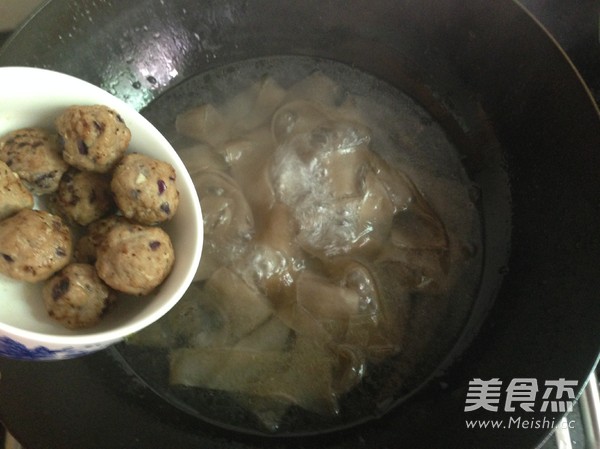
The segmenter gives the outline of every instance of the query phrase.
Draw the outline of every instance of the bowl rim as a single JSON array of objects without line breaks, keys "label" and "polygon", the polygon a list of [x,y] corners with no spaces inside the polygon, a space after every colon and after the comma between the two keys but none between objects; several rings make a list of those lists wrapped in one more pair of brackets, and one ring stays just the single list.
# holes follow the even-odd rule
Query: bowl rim
[{"label": "bowl rim", "polygon": [[159,146],[165,149],[176,166],[177,176],[181,186],[187,186],[191,197],[192,211],[191,215],[196,223],[189,223],[186,228],[194,228],[199,231],[192,234],[193,239],[186,240],[186,246],[193,246],[191,263],[186,267],[186,271],[176,290],[165,302],[143,318],[122,324],[115,328],[94,332],[92,328],[84,334],[54,334],[24,329],[4,322],[0,322],[0,333],[16,339],[25,339],[34,344],[62,347],[91,346],[116,342],[148,326],[166,314],[181,298],[193,280],[195,274],[200,261],[203,244],[203,221],[200,203],[197,193],[190,175],[178,154],[167,139],[158,130],[153,124],[131,105],[98,86],[68,74],[53,70],[38,67],[16,66],[5,66],[0,68],[0,79],[9,76],[26,83],[29,78],[38,78],[50,82],[54,80],[64,82],[73,83],[92,91],[96,97],[95,102],[105,104],[121,113],[126,112],[138,120],[138,125],[142,127]]}]

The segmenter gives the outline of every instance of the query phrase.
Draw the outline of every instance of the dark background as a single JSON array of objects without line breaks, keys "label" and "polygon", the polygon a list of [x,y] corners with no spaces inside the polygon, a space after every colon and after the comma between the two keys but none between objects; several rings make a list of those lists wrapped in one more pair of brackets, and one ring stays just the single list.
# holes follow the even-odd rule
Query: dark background
[{"label": "dark background", "polygon": [[[522,4],[526,6],[531,12],[548,30],[554,37],[565,51],[576,67],[589,88],[596,101],[600,103],[600,50],[598,16],[599,11],[598,4],[595,0],[521,0]],[[11,33],[0,33],[0,47],[6,40]],[[0,447],[4,447],[4,429],[0,427]],[[577,426],[576,434],[581,434],[580,426]],[[552,440],[546,447],[555,447]],[[573,439],[578,439],[581,435],[572,435]]]}]

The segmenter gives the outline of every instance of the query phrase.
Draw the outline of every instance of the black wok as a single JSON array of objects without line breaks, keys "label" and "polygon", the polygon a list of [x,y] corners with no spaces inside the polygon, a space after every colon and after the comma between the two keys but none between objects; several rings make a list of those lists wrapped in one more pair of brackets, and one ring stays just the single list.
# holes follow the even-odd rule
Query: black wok
[{"label": "black wok", "polygon": [[579,392],[596,361],[600,347],[600,278],[596,264],[600,254],[600,124],[596,107],[576,71],[556,44],[519,4],[506,0],[435,1],[431,0],[327,1],[155,0],[133,1],[64,0],[48,2],[0,51],[0,65],[24,65],[50,68],[83,78],[106,89],[141,109],[170,87],[208,69],[252,57],[293,54],[337,60],[369,73],[408,93],[438,121],[462,154],[467,172],[481,188],[480,204],[485,233],[485,262],[478,299],[462,335],[430,381],[384,416],[344,431],[300,438],[248,436],[208,424],[165,402],[118,361],[113,348],[81,359],[48,363],[29,363],[0,359],[0,417],[12,433],[29,449],[75,448],[270,447],[394,448],[398,447],[533,448],[551,431],[545,424],[530,428],[468,429],[464,420],[518,418],[536,423],[559,421],[561,411],[541,410],[541,392],[532,411],[519,413],[502,410],[464,412],[469,380],[498,378],[506,385],[514,379],[574,380]]}]

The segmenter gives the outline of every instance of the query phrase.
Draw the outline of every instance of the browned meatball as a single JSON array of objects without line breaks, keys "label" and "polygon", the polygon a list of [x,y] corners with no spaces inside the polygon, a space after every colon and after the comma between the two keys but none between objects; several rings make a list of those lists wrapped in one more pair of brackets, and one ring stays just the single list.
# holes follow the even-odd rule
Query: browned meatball
[{"label": "browned meatball", "polygon": [[60,179],[68,167],[61,155],[62,150],[58,134],[39,128],[23,128],[9,133],[0,139],[0,160],[4,161],[21,179],[34,195],[41,195],[53,192],[57,189]]},{"label": "browned meatball", "polygon": [[86,232],[77,242],[75,246],[74,258],[77,262],[93,264],[96,262],[97,256],[97,250],[100,245],[110,230],[115,226],[119,224],[126,224],[131,223],[122,216],[112,215],[93,222],[86,227]]},{"label": "browned meatball", "polygon": [[29,209],[24,209],[16,214],[0,222],[0,272],[15,279],[30,282],[35,282],[47,279],[53,274],[68,264],[72,251],[72,239],[70,229],[63,222],[61,218],[48,212]]},{"label": "browned meatball", "polygon": [[84,172],[76,170],[71,170],[64,174],[54,198],[54,204],[59,213],[70,220],[83,226],[85,226],[96,220],[105,216],[116,208],[112,197],[112,193],[110,189],[110,178],[106,175],[93,172]]},{"label": "browned meatball", "polygon": [[72,106],[63,112],[56,120],[56,125],[58,132],[64,140],[63,158],[71,165],[80,169],[104,173],[109,172],[124,154],[129,144],[131,137],[130,131],[121,117],[117,112],[103,105],[94,105],[90,106]]},{"label": "browned meatball", "polygon": [[179,194],[176,184],[176,174],[174,169],[169,163],[157,160],[141,154],[133,153],[125,156],[114,170],[111,186],[117,204],[124,216],[140,223],[151,225],[171,219],[177,210],[179,202]]},{"label": "browned meatball", "polygon": [[72,329],[88,328],[98,323],[111,303],[116,299],[116,295],[98,276],[94,267],[88,264],[73,263],[58,272],[45,283],[42,292],[44,303],[49,315],[66,327]]},{"label": "browned meatball", "polygon": [[8,167],[4,162],[0,161],[0,220],[8,217],[25,208],[32,208],[34,204],[33,196],[20,180],[19,176]]},{"label": "browned meatball", "polygon": [[141,295],[148,294],[164,281],[172,269],[175,258],[173,247],[168,234],[160,228],[135,224],[121,224],[112,228],[105,237],[97,252],[97,260],[95,265],[100,278],[115,290],[135,295]]}]

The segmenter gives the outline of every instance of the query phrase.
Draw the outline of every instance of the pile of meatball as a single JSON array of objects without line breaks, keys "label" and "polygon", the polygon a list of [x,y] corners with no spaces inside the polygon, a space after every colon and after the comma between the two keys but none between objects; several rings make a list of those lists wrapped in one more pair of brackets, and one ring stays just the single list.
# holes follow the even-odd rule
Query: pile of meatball
[{"label": "pile of meatball", "polygon": [[[0,273],[16,280],[33,283],[43,282],[43,300],[49,315],[67,328],[78,329],[95,326],[117,300],[119,293],[138,296],[147,295],[158,287],[169,275],[175,260],[174,250],[169,235],[159,226],[174,217],[179,203],[179,193],[176,186],[176,172],[170,164],[139,153],[126,153],[131,139],[131,132],[120,115],[104,105],[70,106],[55,120],[55,129],[29,128],[18,129],[0,137]],[[37,207],[36,198],[47,205],[46,210]]]}]

